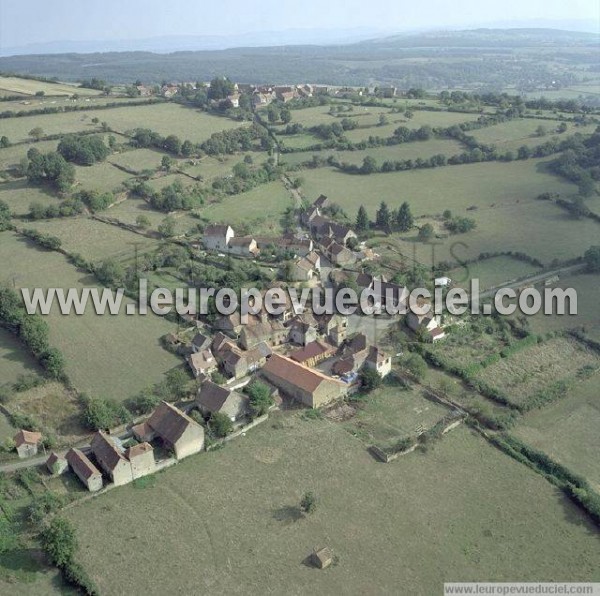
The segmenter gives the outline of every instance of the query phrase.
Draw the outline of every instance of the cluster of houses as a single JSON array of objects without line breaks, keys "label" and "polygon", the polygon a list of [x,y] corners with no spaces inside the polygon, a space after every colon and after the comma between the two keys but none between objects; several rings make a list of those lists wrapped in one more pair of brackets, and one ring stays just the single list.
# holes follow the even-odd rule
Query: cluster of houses
[{"label": "cluster of houses", "polygon": [[119,437],[99,431],[93,435],[89,449],[72,448],[64,456],[52,451],[46,463],[49,472],[54,475],[61,474],[69,469],[74,473],[89,491],[95,492],[103,488],[105,479],[117,486],[126,484],[156,471],[157,465],[154,446],[160,447],[178,460],[201,451],[204,447],[204,428],[182,411],[168,402],[162,402],[148,420],[132,427],[131,431],[135,440],[122,441]]}]

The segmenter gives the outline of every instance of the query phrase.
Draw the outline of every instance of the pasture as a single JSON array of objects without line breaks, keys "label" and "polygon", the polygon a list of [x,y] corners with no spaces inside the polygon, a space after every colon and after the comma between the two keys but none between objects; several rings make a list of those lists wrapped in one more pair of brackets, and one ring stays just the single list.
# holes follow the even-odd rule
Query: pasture
[{"label": "pasture", "polygon": [[331,156],[341,163],[345,162],[350,164],[361,165],[365,157],[370,156],[374,158],[380,166],[386,160],[395,161],[422,158],[429,158],[437,154],[443,154],[447,157],[461,153],[464,149],[459,142],[449,139],[434,139],[426,141],[415,142],[383,147],[378,147],[361,150],[345,151],[326,150],[319,152],[301,152],[280,154],[280,162],[293,165],[312,160],[313,153],[325,159]]},{"label": "pasture", "polygon": [[519,351],[488,366],[476,375],[476,378],[502,391],[507,395],[510,402],[518,406],[526,404],[529,399],[537,393],[547,390],[556,382],[575,378],[584,367],[591,367],[598,368],[600,364],[600,358],[593,352],[575,340],[558,337]]},{"label": "pasture", "polygon": [[[161,380],[163,373],[180,363],[180,359],[164,350],[160,345],[159,338],[173,329],[173,325],[162,318],[150,314],[145,316],[120,314],[97,316],[90,306],[82,316],[62,316],[55,305],[47,319],[50,329],[50,343],[62,351],[65,357],[67,373],[76,388],[91,395],[109,397],[122,400]],[[97,286],[95,279],[70,265],[62,254],[54,252],[42,251],[10,232],[3,232],[0,236],[0,259],[3,263],[3,277],[14,278],[17,288],[56,287],[68,289]],[[95,222],[108,232],[113,227]],[[99,260],[106,257],[106,253],[97,255]]]},{"label": "pasture", "polygon": [[[575,133],[590,134],[595,130],[596,125],[592,124],[584,126],[579,126],[567,121],[567,131],[557,135],[556,130],[561,121],[557,120],[551,120],[526,118],[512,120],[492,126],[469,132],[480,143],[495,145],[500,151],[511,150],[515,152],[523,145],[533,147],[544,143],[554,137],[561,140]],[[544,135],[537,135],[538,126],[546,130]]]},{"label": "pasture", "polygon": [[35,127],[41,127],[46,135],[71,133],[99,129],[99,124],[94,124],[91,119],[98,118],[100,122],[107,122],[111,129],[120,133],[137,128],[149,128],[164,136],[175,134],[183,140],[188,139],[194,142],[204,141],[213,133],[228,129],[240,127],[242,123],[226,118],[213,115],[173,103],[159,103],[149,105],[118,107],[103,110],[36,115],[2,120],[2,134],[6,135],[13,142],[28,139],[28,132]]},{"label": "pasture", "polygon": [[37,92],[42,91],[49,96],[56,96],[77,94],[91,96],[100,95],[101,91],[79,87],[75,84],[47,82],[8,76],[0,76],[0,96],[20,95],[29,96],[34,96]]},{"label": "pasture", "polygon": [[28,150],[32,147],[34,147],[43,153],[55,150],[58,144],[58,141],[41,141],[35,143],[15,145],[0,149],[0,170],[5,170],[13,168],[19,165],[20,161],[24,158],[26,158]]},{"label": "pasture", "polygon": [[600,341],[600,311],[598,307],[600,300],[600,276],[592,274],[579,274],[575,275],[562,277],[559,282],[551,287],[564,288],[574,288],[577,293],[577,315],[546,315],[539,313],[529,319],[533,331],[537,333],[583,327],[586,334]]},{"label": "pasture", "polygon": [[142,148],[113,154],[108,157],[108,162],[124,167],[139,173],[145,170],[160,168],[162,157],[166,154],[153,149]]},{"label": "pasture", "polygon": [[[149,487],[124,486],[64,512],[77,526],[80,560],[103,594],[183,592],[233,593],[243,584],[245,593],[286,592],[291,585],[299,593],[333,593],[358,594],[402,591],[417,596],[428,596],[439,591],[443,581],[474,581],[484,577],[491,581],[598,580],[600,565],[596,533],[580,511],[540,476],[496,450],[464,427],[454,430],[426,454],[416,452],[386,465],[375,462],[362,445],[340,426],[324,420],[302,420],[298,415],[274,415],[268,422],[219,450],[194,456],[157,475]],[[304,563],[314,546],[330,546],[336,555],[337,563],[326,571],[317,571]],[[315,513],[305,518],[297,509],[304,491],[313,489],[319,502]],[[436,565],[423,565],[424,560],[438,560]]]},{"label": "pasture", "polygon": [[509,256],[497,256],[450,270],[447,275],[451,278],[455,285],[469,289],[471,279],[479,279],[480,289],[484,290],[498,286],[502,283],[532,275],[540,271],[537,267]]},{"label": "pasture", "polygon": [[76,191],[80,188],[87,190],[110,191],[117,191],[121,189],[121,184],[132,176],[117,168],[107,161],[89,166],[75,166],[76,172]]},{"label": "pasture", "polygon": [[196,211],[210,222],[222,222],[231,224],[232,226],[244,224],[249,227],[251,233],[257,235],[268,235],[281,232],[280,218],[287,207],[293,206],[293,202],[289,193],[280,181],[274,181],[267,184],[261,185],[247,192],[232,196],[228,196],[219,201],[207,205]]},{"label": "pasture", "polygon": [[[36,360],[31,357],[29,353],[16,336],[5,329],[0,327],[0,386],[4,384],[12,384],[17,380],[18,376],[24,374],[41,373],[41,369]],[[10,280],[2,279],[0,281],[5,283]]]},{"label": "pasture", "polygon": [[[71,253],[78,253],[88,260],[99,262],[108,258],[128,258],[134,254],[134,242],[141,250],[157,245],[157,241],[115,226],[84,216],[35,221],[27,224],[28,228],[33,228],[43,233],[58,237],[62,242],[62,248]],[[104,213],[113,217],[112,209]]]},{"label": "pasture", "polygon": [[600,492],[600,469],[598,465],[600,458],[600,404],[598,400],[598,374],[578,384],[564,398],[541,409],[532,411],[524,415],[512,433],[535,448],[547,453],[550,457],[588,479],[595,489]]},{"label": "pasture", "polygon": [[23,215],[29,212],[30,204],[35,203],[45,206],[56,205],[60,202],[56,195],[42,187],[38,187],[30,186],[24,178],[17,180],[12,180],[0,183],[0,200],[4,201],[9,207],[12,213],[16,215]]}]

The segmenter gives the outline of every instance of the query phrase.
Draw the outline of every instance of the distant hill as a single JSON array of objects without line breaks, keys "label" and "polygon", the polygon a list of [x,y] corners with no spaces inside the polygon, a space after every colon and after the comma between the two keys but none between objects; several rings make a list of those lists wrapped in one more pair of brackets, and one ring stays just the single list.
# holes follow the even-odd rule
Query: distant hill
[{"label": "distant hill", "polygon": [[508,86],[537,89],[550,85],[572,85],[587,71],[590,78],[599,78],[597,56],[599,36],[591,33],[544,29],[476,29],[460,31],[445,31],[398,35],[346,44],[326,45],[290,45],[270,47],[249,47],[210,51],[185,51],[162,54],[146,52],[75,53],[0,57],[0,71],[56,77],[67,82],[96,77],[113,83],[130,82],[139,79],[145,82],[207,80],[217,75],[227,75],[239,82],[262,82],[281,83],[307,81],[315,83],[346,85],[392,84],[400,87],[419,86],[430,88],[466,87],[500,89]]}]

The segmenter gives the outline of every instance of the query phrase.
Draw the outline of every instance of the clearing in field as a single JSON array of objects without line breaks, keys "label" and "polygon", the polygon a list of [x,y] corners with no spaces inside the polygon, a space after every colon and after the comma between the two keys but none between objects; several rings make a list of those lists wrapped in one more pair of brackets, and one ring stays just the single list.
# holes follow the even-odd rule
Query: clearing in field
[{"label": "clearing in field", "polygon": [[525,405],[529,399],[539,392],[547,390],[555,383],[562,380],[570,380],[574,378],[586,367],[598,368],[600,364],[600,358],[593,352],[575,340],[566,338],[558,337],[519,351],[488,366],[476,375],[477,378],[502,391],[506,394],[510,402],[518,406]]},{"label": "clearing in field", "polygon": [[[590,581],[599,579],[600,561],[595,530],[578,509],[540,476],[496,450],[465,428],[456,429],[426,454],[413,453],[388,465],[375,463],[362,444],[338,425],[324,420],[303,420],[296,415],[276,415],[263,425],[218,450],[194,456],[155,476],[155,482],[144,489],[126,485],[64,512],[76,524],[81,561],[103,594],[183,592],[233,593],[243,584],[245,593],[287,592],[292,584],[299,593],[369,594],[375,585],[383,593],[403,592],[417,596],[429,596],[440,591],[443,581],[474,581],[484,577],[490,581],[565,580]],[[313,547],[330,546],[338,562],[325,572],[317,571],[305,562]],[[319,502],[315,513],[305,518],[297,508],[301,497],[306,490],[313,490]],[[423,565],[423,560],[438,560],[437,565]]]},{"label": "clearing in field", "polygon": [[161,166],[161,159],[166,154],[153,149],[142,148],[113,154],[108,157],[109,162],[129,169],[137,173],[147,170],[155,170]]},{"label": "clearing in field", "polygon": [[131,178],[131,175],[119,169],[108,162],[103,162],[88,166],[75,166],[76,170],[76,190],[80,189],[104,191],[120,191],[122,183]]},{"label": "clearing in field", "polygon": [[[27,224],[27,227],[33,228],[43,233],[58,237],[62,242],[62,248],[71,253],[78,253],[86,259],[96,262],[109,258],[130,258],[134,253],[134,243],[138,245],[138,250],[142,250],[158,244],[156,240],[128,231],[117,226],[104,223],[85,216],[74,217],[35,221]],[[106,214],[113,216],[110,210]]]},{"label": "clearing in field", "polygon": [[[67,364],[67,373],[76,388],[93,396],[111,397],[122,400],[161,380],[163,373],[180,363],[180,359],[164,350],[160,345],[159,337],[173,330],[174,325],[162,318],[151,314],[144,316],[123,314],[98,316],[90,309],[82,316],[62,316],[55,306],[46,319],[50,327],[50,343],[63,351]],[[14,278],[17,288],[53,287],[70,288],[92,287],[97,285],[95,279],[70,265],[62,254],[42,251],[10,232],[3,232],[0,236],[0,260],[3,264],[3,275],[10,279]]]},{"label": "clearing in field", "polygon": [[529,445],[546,453],[553,459],[585,477],[592,483],[596,491],[600,491],[600,469],[598,465],[600,458],[600,403],[598,397],[598,373],[570,390],[564,399],[537,410],[531,411],[521,418],[516,428],[511,432]]}]

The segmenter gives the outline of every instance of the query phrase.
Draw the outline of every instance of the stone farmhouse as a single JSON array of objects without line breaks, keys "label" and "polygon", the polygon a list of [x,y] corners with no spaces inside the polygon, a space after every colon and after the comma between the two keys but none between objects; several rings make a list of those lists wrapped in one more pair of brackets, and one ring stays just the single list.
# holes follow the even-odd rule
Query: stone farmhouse
[{"label": "stone farmhouse", "polygon": [[441,326],[441,320],[439,315],[434,315],[431,311],[425,314],[419,314],[409,311],[406,317],[406,322],[409,328],[416,333],[426,333],[433,343],[445,337],[445,333]]},{"label": "stone farmhouse", "polygon": [[50,474],[55,475],[60,475],[68,469],[68,463],[65,457],[56,453],[57,452],[52,452],[48,458],[46,462],[46,466]]},{"label": "stone farmhouse", "polygon": [[234,236],[234,230],[228,225],[220,225],[215,224],[206,226],[203,236],[202,241],[206,249],[213,250],[223,251],[227,249],[230,241]]},{"label": "stone farmhouse", "polygon": [[163,401],[147,421],[132,427],[133,434],[140,442],[150,442],[156,439],[160,441],[163,447],[174,452],[178,460],[203,450],[204,444],[204,431],[202,427],[186,414],[168,402]]},{"label": "stone farmhouse", "polygon": [[196,400],[199,410],[205,415],[219,412],[224,414],[233,422],[243,419],[249,414],[249,401],[247,397],[241,393],[227,389],[216,384],[211,381],[205,381],[199,389]]},{"label": "stone farmhouse", "polygon": [[13,438],[18,456],[22,459],[34,456],[38,453],[38,447],[42,440],[42,435],[38,432],[23,430],[19,430]]},{"label": "stone farmhouse", "polygon": [[131,472],[133,480],[152,473],[156,470],[156,463],[152,446],[148,442],[143,442],[128,448],[125,452],[125,456],[130,463],[131,467]]},{"label": "stone farmhouse", "polygon": [[103,488],[102,474],[84,453],[78,449],[73,448],[66,454],[66,459],[71,469],[90,492],[95,492]]},{"label": "stone farmhouse", "polygon": [[194,352],[188,356],[188,362],[193,374],[197,378],[208,375],[214,371],[217,370],[218,364],[216,359],[209,348]]},{"label": "stone farmhouse", "polygon": [[301,364],[289,358],[274,353],[260,372],[265,379],[281,391],[297,401],[312,408],[317,408],[325,405],[343,396],[348,389],[345,384],[322,373]]},{"label": "stone farmhouse", "polygon": [[334,354],[335,348],[329,344],[318,340],[307,344],[302,348],[291,353],[290,358],[299,363],[309,367],[313,367]]},{"label": "stone farmhouse", "polygon": [[122,449],[118,447],[113,438],[108,436],[103,431],[98,431],[93,437],[91,443],[91,450],[96,460],[102,469],[116,486],[127,484],[133,480],[131,465],[125,456]]}]

